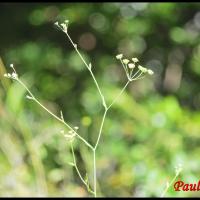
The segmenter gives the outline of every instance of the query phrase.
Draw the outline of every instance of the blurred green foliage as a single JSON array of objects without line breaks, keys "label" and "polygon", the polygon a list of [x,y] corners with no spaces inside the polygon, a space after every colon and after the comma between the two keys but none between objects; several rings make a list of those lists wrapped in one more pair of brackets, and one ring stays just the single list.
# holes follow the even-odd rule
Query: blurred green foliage
[{"label": "blurred green foliage", "polygon": [[[25,99],[25,90],[16,83],[12,83],[3,77],[10,63],[14,63],[18,72],[37,97],[51,110],[58,115],[62,109],[66,121],[73,125],[79,125],[81,135],[93,144],[96,139],[103,111],[100,99],[90,75],[78,57],[64,34],[53,26],[54,21],[70,20],[69,33],[79,46],[81,51],[87,60],[92,62],[94,72],[100,84],[108,102],[110,103],[126,82],[126,77],[114,56],[120,52],[129,57],[138,57],[143,65],[153,70],[155,75],[132,83],[110,111],[109,111],[97,153],[98,189],[100,196],[160,196],[165,186],[166,182],[171,180],[175,174],[174,167],[180,163],[184,166],[179,179],[190,183],[197,182],[200,178],[200,161],[199,157],[200,149],[200,14],[200,3],[28,3],[0,3],[0,10],[0,54],[1,58],[0,67],[0,137],[0,196],[85,196],[89,195],[77,176],[76,172],[68,163],[72,161],[72,157],[69,145],[63,138],[59,131],[64,128],[32,102]],[[92,175],[92,156],[88,149],[77,141],[75,151],[80,169],[83,174],[87,171],[90,179]],[[199,196],[199,192],[174,192],[173,187],[168,192],[166,196],[179,196],[186,197]]]}]

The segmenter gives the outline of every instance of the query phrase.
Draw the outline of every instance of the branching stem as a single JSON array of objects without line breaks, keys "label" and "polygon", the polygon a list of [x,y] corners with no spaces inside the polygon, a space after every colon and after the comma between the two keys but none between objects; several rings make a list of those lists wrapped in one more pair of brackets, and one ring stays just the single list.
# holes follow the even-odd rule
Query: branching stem
[{"label": "branching stem", "polygon": [[[72,128],[67,122],[65,122],[62,111],[60,113],[60,117],[59,117],[53,113],[48,109],[38,100],[37,99],[23,82],[19,79],[17,74],[13,66],[13,64],[11,64],[11,68],[13,68],[14,73],[10,74],[9,73],[4,75],[5,77],[14,79],[15,80],[25,88],[28,93],[27,98],[32,100],[34,101],[41,107],[57,120],[62,123],[89,148],[92,150],[93,156],[93,190],[89,188],[91,187],[90,186],[88,178],[87,176],[85,181],[79,170],[77,166],[74,150],[73,145],[71,140],[71,148],[73,159],[73,164],[72,164],[75,168],[77,172],[77,173],[84,185],[86,185],[89,192],[91,192],[96,198],[97,194],[97,179],[96,158],[96,151],[99,144],[103,129],[105,121],[108,111],[114,104],[125,90],[128,85],[131,81],[140,79],[144,77],[142,72],[147,72],[152,75],[153,71],[152,70],[148,70],[144,68],[141,66],[137,67],[140,69],[133,75],[132,76],[133,71],[133,67],[131,70],[129,65],[128,67],[127,65],[128,63],[123,60],[122,59],[123,55],[121,54],[115,57],[120,60],[122,65],[125,71],[128,80],[127,82],[119,93],[114,99],[111,103],[110,105],[107,105],[105,98],[92,70],[92,65],[91,63],[87,64],[87,63],[78,49],[77,46],[72,40],[69,34],[68,33],[67,28],[68,20],[66,20],[65,23],[60,24],[60,26],[58,22],[54,23],[67,35],[67,37],[74,48],[76,52],[86,67],[89,71],[100,96],[101,97],[102,105],[104,108],[104,113],[101,122],[96,142],[95,142],[94,146],[85,140],[82,136],[77,133],[77,128],[76,127]],[[168,188],[166,188],[162,195],[163,197],[166,192]],[[170,184],[171,185],[177,176],[177,174]]]},{"label": "branching stem", "polygon": [[111,108],[111,107],[118,99],[122,94],[130,82],[130,81],[129,79],[123,88],[120,92],[112,102],[108,107],[108,109]]},{"label": "branching stem", "polygon": [[79,177],[83,183],[85,185],[86,185],[87,188],[89,192],[91,192],[93,194],[97,194],[93,191],[91,190],[93,189],[90,189],[89,183],[85,181],[80,172],[77,165],[75,155],[72,141],[70,142],[71,144],[71,148],[73,159],[73,163]]},{"label": "branching stem", "polygon": [[[83,178],[76,164],[76,161],[72,143],[71,144],[72,155],[73,155],[74,166],[76,170],[78,175],[83,183],[87,186],[89,192],[91,192],[96,198],[97,194],[97,190],[96,185],[97,180],[96,175],[96,150],[99,144],[100,139],[101,137],[104,124],[106,116],[108,111],[112,106],[118,99],[124,91],[130,82],[130,80],[128,80],[128,81],[123,88],[115,98],[109,106],[106,105],[105,98],[102,93],[97,82],[95,77],[91,69],[87,64],[82,56],[79,51],[75,48],[81,59],[84,63],[90,72],[92,76],[96,86],[98,90],[102,100],[102,104],[104,107],[105,108],[100,127],[97,139],[94,147],[90,144],[72,128],[69,124],[65,122],[63,117],[62,110],[61,113],[61,117],[59,117],[57,116],[44,106],[33,94],[23,82],[18,78],[14,79],[23,86],[26,90],[30,96],[29,98],[30,98],[34,101],[41,107],[46,111],[52,116],[59,121],[64,124],[68,128],[75,133],[76,136],[90,148],[93,152],[93,183],[94,181],[93,192],[89,187],[89,183],[86,182]],[[71,39],[67,33],[69,40],[73,43]]]},{"label": "branching stem", "polygon": [[107,106],[105,100],[104,95],[103,95],[98,83],[92,71],[92,67],[90,63],[90,66],[88,65],[79,51],[76,44],[75,45],[71,38],[69,34],[67,33],[69,32],[65,32],[64,30],[64,32],[67,36],[69,40],[73,46],[75,50],[79,56],[80,58],[83,62],[89,71],[91,75],[96,86],[102,100],[102,103],[106,110],[107,108]]},{"label": "branching stem", "polygon": [[34,101],[41,107],[46,111],[52,116],[56,119],[62,123],[75,133],[78,138],[83,142],[91,149],[93,149],[92,145],[90,144],[81,136],[67,123],[61,118],[60,118],[53,113],[48,109],[41,103],[39,102],[25,84],[18,78],[15,80],[22,85],[27,91],[31,97],[33,101]]}]

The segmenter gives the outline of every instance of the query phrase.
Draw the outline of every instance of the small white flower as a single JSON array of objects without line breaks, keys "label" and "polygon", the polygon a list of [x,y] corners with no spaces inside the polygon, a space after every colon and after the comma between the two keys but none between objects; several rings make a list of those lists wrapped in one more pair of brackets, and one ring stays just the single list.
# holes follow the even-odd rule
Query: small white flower
[{"label": "small white flower", "polygon": [[138,68],[141,72],[146,73],[148,70],[140,65],[139,64]]},{"label": "small white flower", "polygon": [[65,20],[65,24],[68,24],[69,22],[69,20]]},{"label": "small white flower", "polygon": [[150,69],[147,70],[147,71],[149,75],[153,75],[155,73]]},{"label": "small white flower", "polygon": [[74,129],[77,130],[80,128],[77,126],[75,126]]},{"label": "small white flower", "polygon": [[131,69],[135,68],[135,64],[131,63],[130,64],[129,62],[128,67]]},{"label": "small white flower", "polygon": [[57,26],[59,25],[57,20],[54,24]]},{"label": "small white flower", "polygon": [[122,60],[124,64],[128,64],[130,61],[128,59],[124,59]]},{"label": "small white flower", "polygon": [[10,64],[10,67],[13,68],[15,66],[12,64]]},{"label": "small white flower", "polygon": [[135,63],[139,61],[138,58],[132,58],[132,61]]},{"label": "small white flower", "polygon": [[115,57],[118,59],[122,59],[123,55],[124,54],[119,54]]},{"label": "small white flower", "polygon": [[15,79],[19,76],[14,72],[12,74],[12,78]]},{"label": "small white flower", "polygon": [[11,74],[9,73],[5,74],[4,73],[4,77],[9,78],[11,78]]}]

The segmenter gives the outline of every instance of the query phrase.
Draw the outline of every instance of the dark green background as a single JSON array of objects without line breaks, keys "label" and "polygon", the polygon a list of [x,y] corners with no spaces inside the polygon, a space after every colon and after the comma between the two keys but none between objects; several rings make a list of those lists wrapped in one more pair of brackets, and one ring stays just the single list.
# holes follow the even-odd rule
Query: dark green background
[{"label": "dark green background", "polygon": [[[69,32],[74,42],[77,43],[86,60],[93,63],[93,70],[105,96],[107,102],[111,102],[126,82],[126,78],[121,66],[115,57],[119,53],[123,53],[127,58],[138,57],[142,65],[154,71],[154,76],[149,76],[144,79],[131,83],[120,99],[109,112],[105,122],[103,133],[97,153],[98,187],[99,196],[160,196],[165,187],[166,181],[170,181],[175,175],[174,167],[180,163],[184,166],[179,178],[188,183],[198,182],[200,171],[200,111],[200,3],[194,3],[26,3],[0,3],[0,10],[0,74],[1,78],[0,93],[0,196],[89,196],[72,167],[68,164],[72,159],[69,144],[60,133],[63,127],[35,104],[25,98],[25,90],[18,84],[5,79],[3,75],[6,71],[10,71],[9,64],[14,63],[19,75],[27,84],[38,98],[52,111],[57,114],[62,110],[66,121],[74,126],[78,124],[80,134],[93,144],[96,139],[103,112],[103,108],[94,84],[88,71],[82,63],[64,34],[53,26],[55,21],[61,22],[66,19],[70,21]],[[80,169],[84,175],[86,170],[92,179],[92,154],[78,141],[75,145],[75,151]],[[172,187],[165,196],[199,196],[199,192],[174,192]]]}]

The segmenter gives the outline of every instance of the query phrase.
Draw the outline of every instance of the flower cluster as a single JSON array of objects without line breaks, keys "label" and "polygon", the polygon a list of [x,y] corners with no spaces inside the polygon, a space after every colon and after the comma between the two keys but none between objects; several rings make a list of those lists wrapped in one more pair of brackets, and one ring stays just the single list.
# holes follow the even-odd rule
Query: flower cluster
[{"label": "flower cluster", "polygon": [[73,140],[76,135],[76,134],[75,130],[76,131],[80,128],[76,126],[74,127],[75,131],[72,129],[68,131],[68,134],[65,134],[64,130],[59,131],[62,133],[60,134],[63,134],[66,139],[69,140]]},{"label": "flower cluster", "polygon": [[64,32],[66,33],[67,31],[69,20],[65,20],[64,23],[60,23],[60,24],[57,22],[54,23],[54,25],[55,25],[59,28]]},{"label": "flower cluster", "polygon": [[129,81],[137,80],[142,78],[146,75],[145,74],[153,75],[155,73],[150,69],[148,69],[138,64],[139,61],[138,58],[132,58],[131,61],[129,59],[125,58],[123,58],[123,54],[119,54],[115,57],[119,60],[120,60],[122,65],[124,69],[126,74]]},{"label": "flower cluster", "polygon": [[13,72],[11,74],[9,73],[4,74],[4,77],[16,80],[18,79],[18,75],[15,70],[14,67],[13,63],[12,65],[11,63],[10,66],[13,70]]},{"label": "flower cluster", "polygon": [[[105,119],[106,119],[107,112],[123,93],[127,86],[131,81],[136,80],[143,78],[146,74],[153,75],[153,71],[142,66],[138,64],[139,60],[136,58],[132,58],[131,60],[124,58],[123,54],[116,55],[116,57],[121,63],[126,73],[128,80],[125,85],[119,93],[109,105],[107,103],[99,85],[93,72],[91,63],[87,64],[87,63],[78,48],[77,44],[74,43],[68,33],[68,25],[69,21],[65,20],[63,23],[55,22],[55,26],[64,32],[72,45],[73,45],[77,54],[89,71],[92,77],[102,101],[102,105],[105,107],[104,113],[98,135],[97,139],[94,145],[93,145],[81,136],[78,132],[79,127],[77,126],[71,127],[64,119],[62,111],[60,111],[60,117],[56,115],[44,106],[32,93],[25,84],[20,79],[14,68],[13,64],[10,65],[13,71],[10,75],[10,73],[4,74],[5,77],[15,80],[25,88],[28,94],[26,95],[26,99],[35,101],[40,107],[46,111],[53,117],[67,127],[69,131],[67,133],[63,130],[59,130],[66,140],[70,141],[71,145],[71,149],[73,158],[73,162],[68,163],[73,166],[74,166],[82,182],[84,183],[90,193],[91,192],[96,198],[97,194],[97,179],[96,156],[96,150],[99,145],[100,137],[101,137]],[[90,188],[89,179],[86,173],[86,178],[83,177],[80,172],[76,163],[76,158],[73,147],[73,141],[76,137],[85,144],[89,148],[93,151],[93,184],[94,184],[92,189]],[[179,165],[176,169],[176,174],[179,174],[182,168]]]}]

